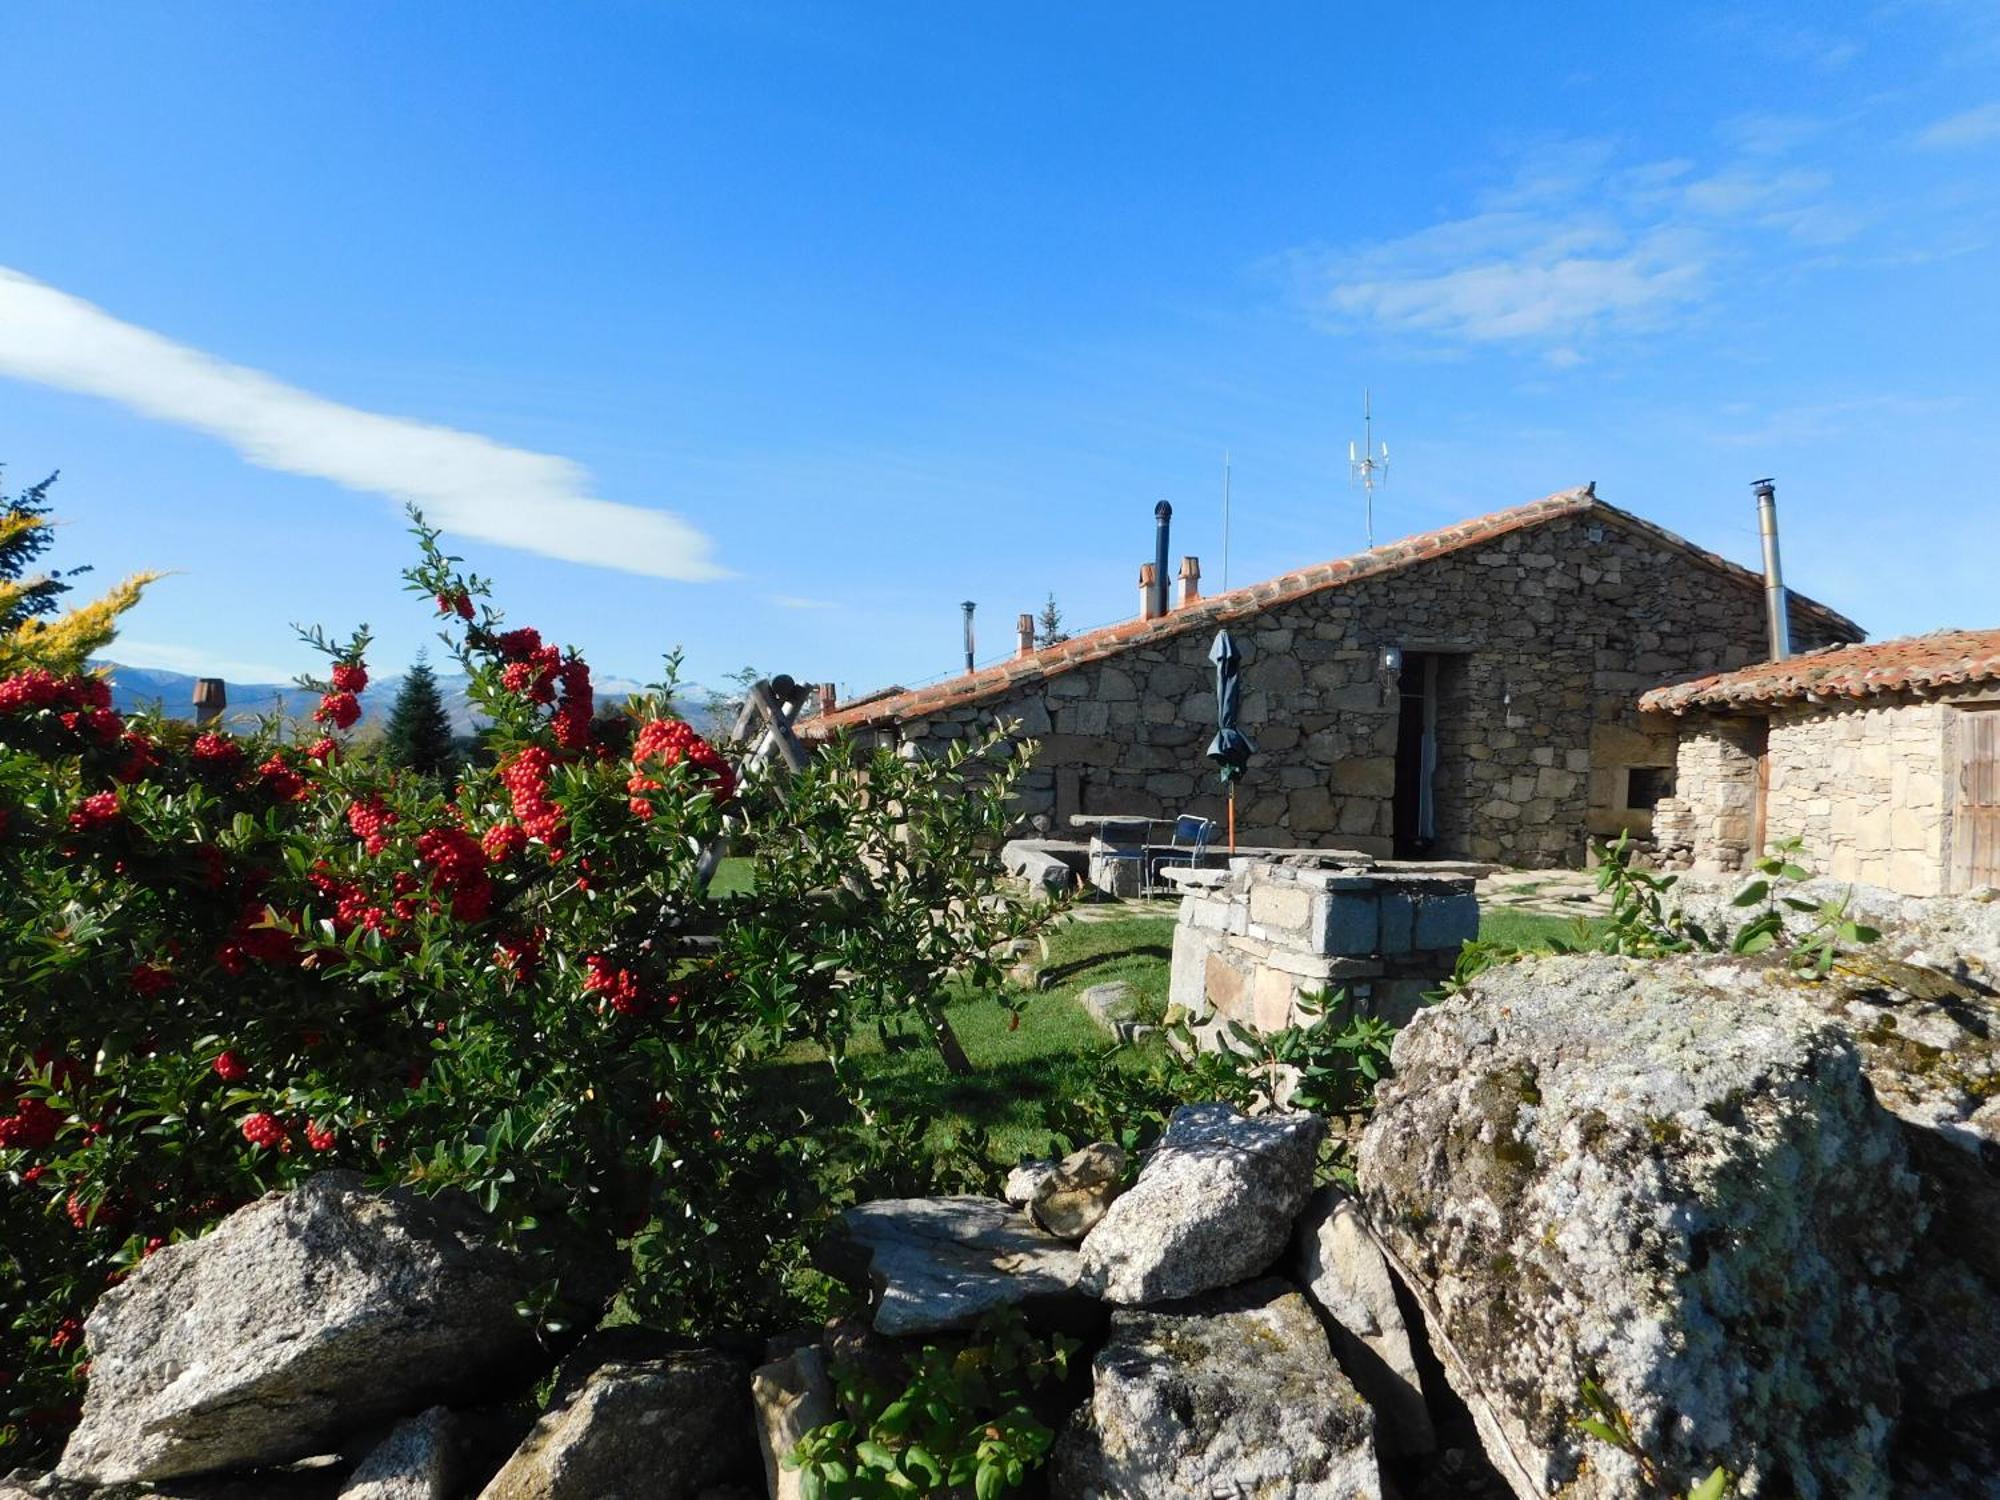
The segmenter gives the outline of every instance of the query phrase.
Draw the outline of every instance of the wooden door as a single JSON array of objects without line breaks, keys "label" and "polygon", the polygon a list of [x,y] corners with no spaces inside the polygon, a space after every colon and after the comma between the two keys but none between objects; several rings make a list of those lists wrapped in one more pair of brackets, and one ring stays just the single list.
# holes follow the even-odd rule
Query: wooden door
[{"label": "wooden door", "polygon": [[1953,858],[1952,887],[1961,891],[1984,885],[2000,885],[2000,704],[1963,708],[1957,716],[1958,775],[1952,827]]}]

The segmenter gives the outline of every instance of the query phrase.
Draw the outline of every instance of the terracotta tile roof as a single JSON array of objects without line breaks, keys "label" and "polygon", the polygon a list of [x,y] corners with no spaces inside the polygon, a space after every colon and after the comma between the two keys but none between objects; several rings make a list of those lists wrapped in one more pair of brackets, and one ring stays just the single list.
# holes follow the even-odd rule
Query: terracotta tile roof
[{"label": "terracotta tile roof", "polygon": [[[807,732],[817,738],[842,730],[909,720],[1003,696],[1019,685],[1052,677],[1132,649],[1242,620],[1282,604],[1356,581],[1389,574],[1430,559],[1487,544],[1509,533],[1582,513],[1639,534],[1760,589],[1761,576],[1597,498],[1591,484],[1536,501],[1395,542],[1358,555],[1319,564],[1209,598],[1152,620],[1133,619],[1093,631],[1027,655],[918,689],[863,700],[813,722]],[[1794,592],[1792,602],[1835,632],[1860,638],[1860,627],[1837,613]]]},{"label": "terracotta tile roof", "polygon": [[1879,694],[1980,683],[2000,683],[2000,628],[1980,631],[1951,630],[1876,643],[1836,646],[1650,690],[1639,699],[1642,710],[1682,712],[1692,709],[1751,708],[1799,699],[1862,699]]}]

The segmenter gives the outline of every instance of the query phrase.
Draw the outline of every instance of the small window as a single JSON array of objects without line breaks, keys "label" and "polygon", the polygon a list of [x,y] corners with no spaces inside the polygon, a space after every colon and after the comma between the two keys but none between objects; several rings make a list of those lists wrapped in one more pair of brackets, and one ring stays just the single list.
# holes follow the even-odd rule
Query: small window
[{"label": "small window", "polygon": [[1674,795],[1675,785],[1674,768],[1665,766],[1635,766],[1628,768],[1626,806],[1627,810],[1650,811],[1663,799]]}]

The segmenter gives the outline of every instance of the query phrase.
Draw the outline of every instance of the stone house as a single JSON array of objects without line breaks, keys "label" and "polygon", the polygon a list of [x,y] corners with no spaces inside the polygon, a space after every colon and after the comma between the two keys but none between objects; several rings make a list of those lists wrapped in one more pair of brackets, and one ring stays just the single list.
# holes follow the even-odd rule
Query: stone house
[{"label": "stone house", "polygon": [[1817,871],[1836,879],[1880,886],[1908,895],[1929,895],[2000,884],[2000,630],[1946,632],[1879,643],[1835,647],[1651,690],[1639,702],[1650,719],[1670,718],[1678,732],[1676,793],[1656,810],[1655,837],[1663,852],[1708,872],[1735,870],[1770,840],[1799,837]]},{"label": "stone house", "polygon": [[[1221,788],[1204,752],[1216,728],[1212,639],[1226,625],[1243,655],[1242,727],[1259,749],[1238,789],[1238,840],[1245,845],[1347,849],[1378,856],[1472,857],[1529,866],[1581,863],[1589,836],[1650,827],[1650,806],[1671,787],[1672,727],[1641,724],[1635,695],[1661,680],[1743,665],[1762,656],[1765,628],[1760,576],[1601,500],[1589,486],[1211,597],[1198,597],[1198,563],[1186,559],[1176,606],[1070,639],[934,685],[875,697],[821,714],[806,731],[872,733],[924,753],[1006,721],[1041,744],[1023,788],[1023,823],[1067,836],[1072,813],[1222,816]],[[1825,606],[1790,596],[1793,638],[1816,644],[1860,639],[1859,628]]]}]

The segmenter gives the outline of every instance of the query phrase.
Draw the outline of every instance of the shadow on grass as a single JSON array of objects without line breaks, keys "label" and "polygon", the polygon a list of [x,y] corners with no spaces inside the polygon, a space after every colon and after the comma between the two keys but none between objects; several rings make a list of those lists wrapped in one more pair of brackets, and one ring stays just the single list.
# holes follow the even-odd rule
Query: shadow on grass
[{"label": "shadow on grass", "polygon": [[1152,960],[1163,963],[1170,962],[1172,954],[1171,948],[1164,945],[1147,944],[1135,947],[1109,950],[1059,964],[1049,966],[1036,971],[1040,988],[1047,989],[1064,984],[1093,969],[1125,962],[1135,958]]}]

